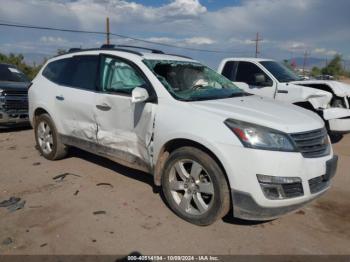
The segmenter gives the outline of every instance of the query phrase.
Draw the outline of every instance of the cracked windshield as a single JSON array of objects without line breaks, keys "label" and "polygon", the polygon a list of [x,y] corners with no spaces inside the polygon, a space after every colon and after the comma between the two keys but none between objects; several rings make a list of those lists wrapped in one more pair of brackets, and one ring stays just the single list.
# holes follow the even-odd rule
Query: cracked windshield
[{"label": "cracked windshield", "polygon": [[231,81],[209,68],[198,63],[177,61],[151,60],[144,60],[145,63],[153,72],[172,96],[179,100],[188,101],[194,101],[218,99],[247,95],[244,91],[235,86]]}]

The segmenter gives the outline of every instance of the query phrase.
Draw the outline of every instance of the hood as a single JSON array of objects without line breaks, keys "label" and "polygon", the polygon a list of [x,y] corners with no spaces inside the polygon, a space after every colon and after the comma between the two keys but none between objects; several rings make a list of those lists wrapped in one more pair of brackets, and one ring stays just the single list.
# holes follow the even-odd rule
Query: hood
[{"label": "hood", "polygon": [[13,90],[18,89],[22,90],[24,89],[28,89],[30,82],[12,82],[4,81],[0,81],[0,89],[5,90]]},{"label": "hood", "polygon": [[[333,95],[329,92],[314,88],[301,85],[302,84],[296,84],[296,82],[291,82],[285,84],[289,92],[288,100],[285,100],[292,103],[304,101],[309,101],[315,109],[322,108],[328,108],[329,105]],[[307,81],[302,81],[305,82]]]},{"label": "hood", "polygon": [[312,112],[304,109],[300,107],[266,98],[255,96],[248,96],[246,97],[241,97],[215,100],[201,101],[190,103],[196,108],[218,116],[222,117],[223,121],[228,118],[244,121],[271,128],[288,133],[303,132],[321,128],[324,126],[324,122],[319,116]]},{"label": "hood", "polygon": [[334,94],[340,97],[350,96],[350,85],[348,84],[337,81],[329,80],[306,80],[304,81],[297,81],[293,82],[294,84],[301,85],[306,85],[310,84],[315,85],[326,85],[332,90]]}]

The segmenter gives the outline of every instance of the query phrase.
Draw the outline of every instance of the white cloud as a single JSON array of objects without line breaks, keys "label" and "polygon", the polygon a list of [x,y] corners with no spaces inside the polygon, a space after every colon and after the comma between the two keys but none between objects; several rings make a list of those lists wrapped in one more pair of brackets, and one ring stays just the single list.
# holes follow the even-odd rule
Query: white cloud
[{"label": "white cloud", "polygon": [[188,38],[184,40],[185,43],[191,45],[211,45],[215,43],[216,41],[210,38],[206,37],[191,37],[193,38]]},{"label": "white cloud", "polygon": [[[163,5],[155,7],[148,5],[148,1],[143,4],[136,3],[131,0],[32,0],[28,1],[18,0],[1,0],[0,15],[1,19],[29,24],[101,31],[105,30],[105,17],[109,15],[111,22],[111,31],[120,34],[129,35],[162,43],[175,44],[182,46],[209,46],[213,49],[254,51],[254,44],[252,40],[258,30],[264,39],[261,43],[262,55],[285,57],[289,56],[289,52],[303,52],[307,50],[316,55],[334,54],[337,50],[345,55],[350,55],[350,48],[347,44],[350,40],[350,19],[348,13],[350,6],[350,0],[337,0],[335,5],[332,1],[306,0],[283,1],[277,0],[242,0],[240,4],[213,11],[206,8],[203,0],[167,0]],[[104,36],[57,33],[52,35],[56,39],[43,35],[48,33],[44,31],[38,34],[37,38],[41,44],[56,44],[60,45],[81,44],[103,42]],[[11,34],[4,33],[0,40],[0,44],[11,42]],[[18,31],[23,33],[21,37],[26,37],[25,41],[33,40],[32,31]],[[133,43],[133,41],[114,38],[112,43]]]},{"label": "white cloud", "polygon": [[338,52],[335,50],[331,50],[324,48],[315,48],[313,51],[313,53],[320,55],[333,56],[339,53],[340,52]]},{"label": "white cloud", "polygon": [[39,41],[43,43],[52,44],[61,44],[69,42],[65,39],[61,37],[47,36],[43,36],[41,37],[40,37]]}]

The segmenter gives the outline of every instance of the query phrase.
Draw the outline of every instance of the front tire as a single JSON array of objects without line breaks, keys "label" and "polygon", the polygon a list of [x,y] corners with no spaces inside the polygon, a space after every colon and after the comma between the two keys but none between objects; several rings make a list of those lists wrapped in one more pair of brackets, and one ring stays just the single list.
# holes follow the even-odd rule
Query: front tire
[{"label": "front tire", "polygon": [[230,193],[228,183],[222,170],[213,158],[203,151],[193,147],[183,147],[172,152],[165,164],[162,179],[162,187],[163,193],[170,207],[178,216],[191,223],[202,226],[209,225],[226,215],[230,209]]},{"label": "front tire", "polygon": [[35,126],[34,128],[37,147],[40,152],[46,159],[51,160],[58,160],[64,158],[67,154],[67,148],[61,141],[56,128],[51,118],[48,114],[43,114],[38,116],[35,122]]}]

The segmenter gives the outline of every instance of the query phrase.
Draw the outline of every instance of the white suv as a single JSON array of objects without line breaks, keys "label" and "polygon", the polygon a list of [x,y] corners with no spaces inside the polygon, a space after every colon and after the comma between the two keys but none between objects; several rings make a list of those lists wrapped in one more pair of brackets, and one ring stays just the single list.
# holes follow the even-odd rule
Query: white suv
[{"label": "white suv", "polygon": [[45,158],[52,160],[63,158],[66,154],[68,146],[75,146],[121,163],[153,174],[155,185],[160,186],[171,209],[182,218],[197,225],[208,225],[227,214],[232,207],[234,217],[253,220],[268,220],[292,211],[319,196],[328,189],[337,165],[337,158],[333,153],[323,121],[315,114],[299,107],[248,94],[238,88],[223,76],[192,59],[174,55],[168,55],[156,50],[149,52],[137,52],[129,46],[119,47],[106,46],[98,49],[78,50],[50,59],[36,77],[29,91],[29,103],[30,119],[35,131],[36,142],[41,153]]}]

